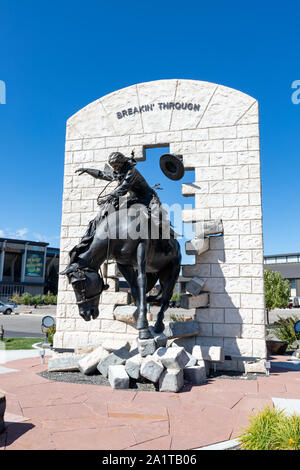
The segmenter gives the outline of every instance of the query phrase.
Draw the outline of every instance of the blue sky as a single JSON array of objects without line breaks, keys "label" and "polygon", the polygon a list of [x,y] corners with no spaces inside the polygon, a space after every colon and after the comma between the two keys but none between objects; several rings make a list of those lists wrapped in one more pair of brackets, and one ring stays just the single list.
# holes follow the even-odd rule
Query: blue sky
[{"label": "blue sky", "polygon": [[[6,104],[0,106],[1,201],[0,236],[48,241],[52,246],[59,246],[65,129],[66,119],[87,104],[112,91],[140,82],[166,78],[185,78],[214,82],[238,89],[258,99],[260,104],[260,122],[265,254],[300,251],[299,233],[300,220],[298,208],[300,168],[299,141],[300,105],[292,104],[292,82],[300,80],[299,43],[300,3],[296,1],[283,2],[219,0],[213,2],[168,0],[145,2],[132,1],[68,0],[47,2],[38,0],[0,0],[0,54],[1,60],[0,79],[6,83],[7,91]],[[151,175],[155,180],[160,178],[160,173]]]}]

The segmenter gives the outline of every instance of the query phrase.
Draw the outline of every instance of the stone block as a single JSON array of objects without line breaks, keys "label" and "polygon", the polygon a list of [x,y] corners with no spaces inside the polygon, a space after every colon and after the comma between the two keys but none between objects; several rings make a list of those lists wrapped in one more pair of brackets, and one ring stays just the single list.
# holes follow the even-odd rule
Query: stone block
[{"label": "stone block", "polygon": [[205,346],[195,345],[193,348],[192,352],[192,356],[194,357],[198,360],[210,361],[215,362],[224,362],[225,358],[224,353],[224,351],[222,347],[214,346]]},{"label": "stone block", "polygon": [[159,381],[159,391],[162,392],[174,392],[176,393],[180,391],[184,384],[184,377],[183,370],[165,370],[161,375]]},{"label": "stone block", "polygon": [[126,306],[119,306],[115,308],[114,313],[114,319],[127,324],[134,327],[136,326],[136,324],[138,313],[138,308],[135,306],[128,305]]},{"label": "stone block", "polygon": [[57,371],[66,371],[64,372],[71,371],[77,371],[79,370],[79,366],[78,362],[84,358],[86,356],[83,354],[62,353],[54,357],[49,358],[48,363],[48,371],[52,372]]},{"label": "stone block", "polygon": [[161,363],[161,358],[164,356],[168,349],[167,347],[159,347],[152,356],[153,359]]},{"label": "stone block", "polygon": [[205,283],[205,280],[195,276],[186,284],[186,291],[195,296],[199,295]]},{"label": "stone block", "polygon": [[164,369],[163,365],[159,362],[155,360],[150,356],[147,356],[143,361],[141,365],[140,374],[143,377],[149,380],[154,383],[158,382],[159,379],[164,370]]},{"label": "stone block", "polygon": [[163,333],[168,339],[186,337],[193,336],[197,336],[199,333],[199,327],[198,322],[194,320],[189,320],[191,321],[183,322],[180,321],[176,322],[171,322],[167,324]]},{"label": "stone block", "polygon": [[190,294],[185,294],[181,296],[181,307],[185,309],[191,309],[203,307],[207,307],[209,304],[209,295],[206,291],[196,296],[188,295]]},{"label": "stone block", "polygon": [[137,354],[127,359],[125,366],[125,369],[130,378],[137,379],[140,377],[140,370],[143,358],[140,354]]},{"label": "stone block", "polygon": [[158,348],[165,347],[167,343],[168,338],[164,333],[158,334],[155,333],[153,325],[149,327],[150,332],[156,343],[156,347]]},{"label": "stone block", "polygon": [[174,339],[169,341],[168,345],[174,347],[184,347],[184,348],[187,352],[191,354],[194,346],[195,346],[196,342],[196,336],[190,337],[185,337]]},{"label": "stone block", "polygon": [[100,361],[101,361],[106,357],[108,356],[108,352],[101,346],[95,349],[95,350],[88,354],[78,362],[78,364],[80,371],[86,375],[87,375],[91,374],[95,372]]},{"label": "stone block", "polygon": [[129,387],[129,377],[127,373],[126,374],[125,366],[123,365],[111,365],[109,366],[108,375],[108,379],[112,388],[115,389],[128,389]]},{"label": "stone block", "polygon": [[157,347],[155,340],[156,339],[151,338],[142,340],[138,338],[137,340],[138,348],[139,352],[142,357],[145,357],[154,353]]},{"label": "stone block", "polygon": [[185,367],[191,367],[197,365],[197,359],[194,357],[187,351],[185,351],[188,356],[189,360],[189,361],[186,365]]},{"label": "stone block", "polygon": [[191,255],[200,255],[205,252],[209,249],[209,238],[194,238],[194,239],[185,243],[185,246],[186,254]]},{"label": "stone block", "polygon": [[245,372],[248,373],[266,373],[265,360],[261,360],[263,361],[250,362],[246,362],[244,368],[245,366]]},{"label": "stone block", "polygon": [[206,382],[207,378],[206,377],[206,370],[205,366],[197,365],[192,365],[194,366],[189,366],[185,367],[183,371],[184,373],[184,379],[190,383],[192,384],[199,385]]},{"label": "stone block", "polygon": [[131,346],[130,341],[129,341],[125,339],[105,339],[102,343],[102,347],[107,351],[110,353],[113,352],[120,350],[121,348],[125,348],[129,351]]},{"label": "stone block", "polygon": [[5,427],[4,420],[4,416],[6,408],[6,398],[4,392],[3,393],[0,389],[0,434],[4,431]]},{"label": "stone block", "polygon": [[74,349],[75,354],[81,355],[85,355],[90,353],[100,346],[99,344],[95,345],[90,345],[80,346]]},{"label": "stone block", "polygon": [[99,363],[97,367],[98,371],[105,377],[109,377],[108,376],[109,367],[113,365],[123,365],[125,364],[127,359],[129,359],[130,355],[130,354],[127,348],[124,347],[116,351],[110,353],[104,358]]},{"label": "stone block", "polygon": [[170,347],[172,348],[167,348],[167,349],[163,355],[161,356],[160,360],[163,366],[167,369],[172,369],[179,370],[184,368],[188,363],[190,359],[186,352],[184,348],[176,347]]}]

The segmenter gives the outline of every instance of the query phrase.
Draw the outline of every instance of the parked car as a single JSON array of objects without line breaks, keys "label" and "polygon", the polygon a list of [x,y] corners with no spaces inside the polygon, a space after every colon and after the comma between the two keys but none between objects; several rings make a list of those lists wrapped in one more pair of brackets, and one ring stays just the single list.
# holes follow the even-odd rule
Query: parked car
[{"label": "parked car", "polygon": [[288,304],[288,308],[293,308],[294,304],[293,302],[293,298],[291,297],[290,296]]},{"label": "parked car", "polygon": [[4,314],[10,315],[12,313],[14,306],[10,304],[5,304],[2,302],[0,302],[0,312]]}]

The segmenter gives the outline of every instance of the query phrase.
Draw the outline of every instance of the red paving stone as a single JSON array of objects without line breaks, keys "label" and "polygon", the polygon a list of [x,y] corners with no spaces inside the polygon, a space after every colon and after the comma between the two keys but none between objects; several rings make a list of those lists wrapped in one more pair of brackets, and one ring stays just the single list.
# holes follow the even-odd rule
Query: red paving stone
[{"label": "red paving stone", "polygon": [[206,385],[187,387],[180,393],[162,393],[131,390],[127,391],[113,390],[109,387],[50,381],[36,374],[46,369],[46,364],[42,365],[39,358],[19,360],[9,363],[10,367],[20,371],[1,375],[1,389],[5,390],[7,401],[7,429],[0,437],[0,450],[48,449],[55,450],[95,449],[165,450],[180,450],[193,449],[236,438],[249,422],[249,416],[268,405],[272,406],[271,397],[300,399],[300,373],[281,368],[275,363],[289,360],[287,356],[272,358],[272,367],[270,377],[260,377],[256,380],[209,379]]}]

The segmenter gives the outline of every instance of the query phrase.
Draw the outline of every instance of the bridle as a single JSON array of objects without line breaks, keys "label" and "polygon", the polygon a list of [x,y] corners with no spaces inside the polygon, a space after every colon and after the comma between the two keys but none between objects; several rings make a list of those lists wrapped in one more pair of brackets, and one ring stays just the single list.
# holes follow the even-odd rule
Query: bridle
[{"label": "bridle", "polygon": [[[85,282],[87,278],[86,277],[83,270],[78,269],[74,272],[80,277],[74,279],[73,281],[70,281],[72,285],[74,284],[78,285],[78,289],[81,297],[82,297],[82,300],[78,301],[76,299],[76,303],[78,306],[96,299],[97,298],[101,295],[103,289],[93,296],[91,297],[86,297],[85,288]],[[102,284],[103,286],[103,281],[100,277]],[[72,276],[74,276],[74,273],[72,273]]]}]

